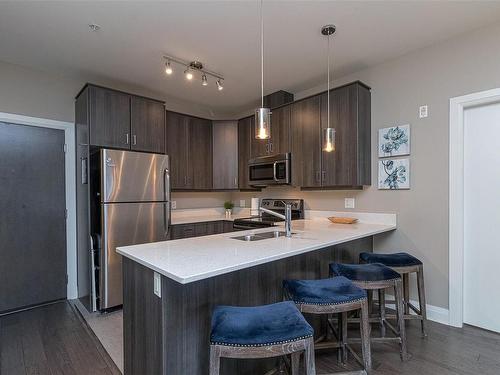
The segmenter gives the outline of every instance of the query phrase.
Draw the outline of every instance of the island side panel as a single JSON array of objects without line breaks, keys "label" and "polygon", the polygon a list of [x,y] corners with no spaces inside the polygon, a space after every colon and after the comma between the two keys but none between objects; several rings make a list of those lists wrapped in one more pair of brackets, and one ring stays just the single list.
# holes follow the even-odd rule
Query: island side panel
[{"label": "island side panel", "polygon": [[[190,374],[195,375],[207,375],[209,366],[209,343],[211,312],[216,305],[254,306],[282,301],[282,280],[287,279],[313,279],[329,277],[328,265],[333,261],[351,263],[357,263],[360,251],[372,251],[372,236],[333,247],[322,249],[199,281],[183,285],[166,277],[162,277],[162,283],[164,318],[164,336],[166,373],[174,375]],[[262,374],[276,366],[276,360],[236,360],[222,359],[221,374],[231,375]],[[325,321],[317,316],[307,316],[317,335],[321,335],[325,328]]]},{"label": "island side panel", "polygon": [[162,300],[153,293],[153,271],[123,256],[123,294],[124,298],[123,309],[124,355],[124,374],[156,374],[160,375],[168,373],[164,365],[165,353],[163,349],[164,318]]}]

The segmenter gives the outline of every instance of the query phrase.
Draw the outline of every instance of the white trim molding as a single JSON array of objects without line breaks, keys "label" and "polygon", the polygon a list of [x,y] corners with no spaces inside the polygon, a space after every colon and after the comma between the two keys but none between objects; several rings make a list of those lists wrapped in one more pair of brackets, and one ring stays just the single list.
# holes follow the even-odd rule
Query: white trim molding
[{"label": "white trim molding", "polygon": [[67,299],[73,299],[77,298],[77,264],[76,241],[76,192],[75,169],[75,135],[74,130],[75,128],[73,123],[59,121],[0,112],[0,121],[8,123],[40,127],[63,130],[65,135],[66,152],[65,155],[65,193],[67,214],[66,231],[67,269],[68,282],[67,287]]},{"label": "white trim molding", "polygon": [[[439,323],[446,325],[449,325],[449,310],[444,308],[432,305],[426,304],[427,320],[433,321]],[[386,301],[394,300],[394,296],[386,293]],[[418,307],[420,303],[416,300],[410,300],[410,303],[414,306]],[[417,315],[414,311],[410,309],[410,315]],[[386,303],[387,305],[391,305],[391,303]],[[376,298],[376,293],[375,296]]]},{"label": "white trim molding", "polygon": [[463,298],[464,282],[463,278],[464,262],[464,111],[470,107],[500,102],[500,89],[493,89],[450,99],[449,148],[449,325],[457,327],[463,327]]}]

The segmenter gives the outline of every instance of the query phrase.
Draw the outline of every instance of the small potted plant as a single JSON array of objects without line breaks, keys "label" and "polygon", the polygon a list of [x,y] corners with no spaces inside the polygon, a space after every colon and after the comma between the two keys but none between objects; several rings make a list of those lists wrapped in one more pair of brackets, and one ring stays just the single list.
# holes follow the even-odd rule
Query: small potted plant
[{"label": "small potted plant", "polygon": [[226,218],[230,218],[232,214],[232,210],[234,207],[234,203],[230,201],[226,201],[225,203],[224,201],[224,205]]}]

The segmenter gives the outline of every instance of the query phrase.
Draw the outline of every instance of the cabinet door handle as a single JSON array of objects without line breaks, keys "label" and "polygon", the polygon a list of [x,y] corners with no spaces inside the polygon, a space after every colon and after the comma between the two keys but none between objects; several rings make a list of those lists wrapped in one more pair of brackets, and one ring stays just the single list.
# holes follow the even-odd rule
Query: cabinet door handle
[{"label": "cabinet door handle", "polygon": [[187,176],[184,177],[184,183],[186,187],[187,185]]},{"label": "cabinet door handle", "polygon": [[137,136],[134,134],[132,137],[133,143],[131,144],[136,145],[137,145]]},{"label": "cabinet door handle", "polygon": [[128,145],[130,142],[130,134],[128,133],[126,133],[126,144]]},{"label": "cabinet door handle", "polygon": [[235,177],[234,180],[234,186],[237,187],[237,177]]},{"label": "cabinet door handle", "polygon": [[316,182],[320,182],[321,181],[320,178],[321,178],[320,175],[320,171],[317,171],[316,174]]},{"label": "cabinet door handle", "polygon": [[326,171],[322,171],[321,176],[322,174],[322,181],[324,182],[326,179]]},{"label": "cabinet door handle", "polygon": [[273,143],[270,143],[269,146],[271,154],[273,151]]}]

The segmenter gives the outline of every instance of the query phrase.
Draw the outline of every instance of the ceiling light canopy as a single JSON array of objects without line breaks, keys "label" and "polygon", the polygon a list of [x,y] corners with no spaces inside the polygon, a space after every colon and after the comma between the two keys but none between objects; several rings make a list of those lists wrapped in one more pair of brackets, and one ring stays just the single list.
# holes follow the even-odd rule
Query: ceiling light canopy
[{"label": "ceiling light canopy", "polygon": [[204,66],[200,61],[193,61],[189,62],[169,55],[164,55],[163,57],[165,60],[165,72],[168,76],[172,75],[173,71],[172,63],[185,67],[184,74],[185,78],[189,81],[191,81],[197,76],[201,77],[201,82],[202,86],[208,86],[209,82],[208,77],[216,78],[216,85],[218,90],[220,91],[224,88],[222,83],[224,79],[222,75],[207,69]]},{"label": "ceiling light canopy", "polygon": [[264,107],[264,34],[263,11],[263,1],[261,0],[260,7],[261,44],[260,48],[261,58],[261,107],[255,110],[255,139],[271,139],[271,110]]}]

